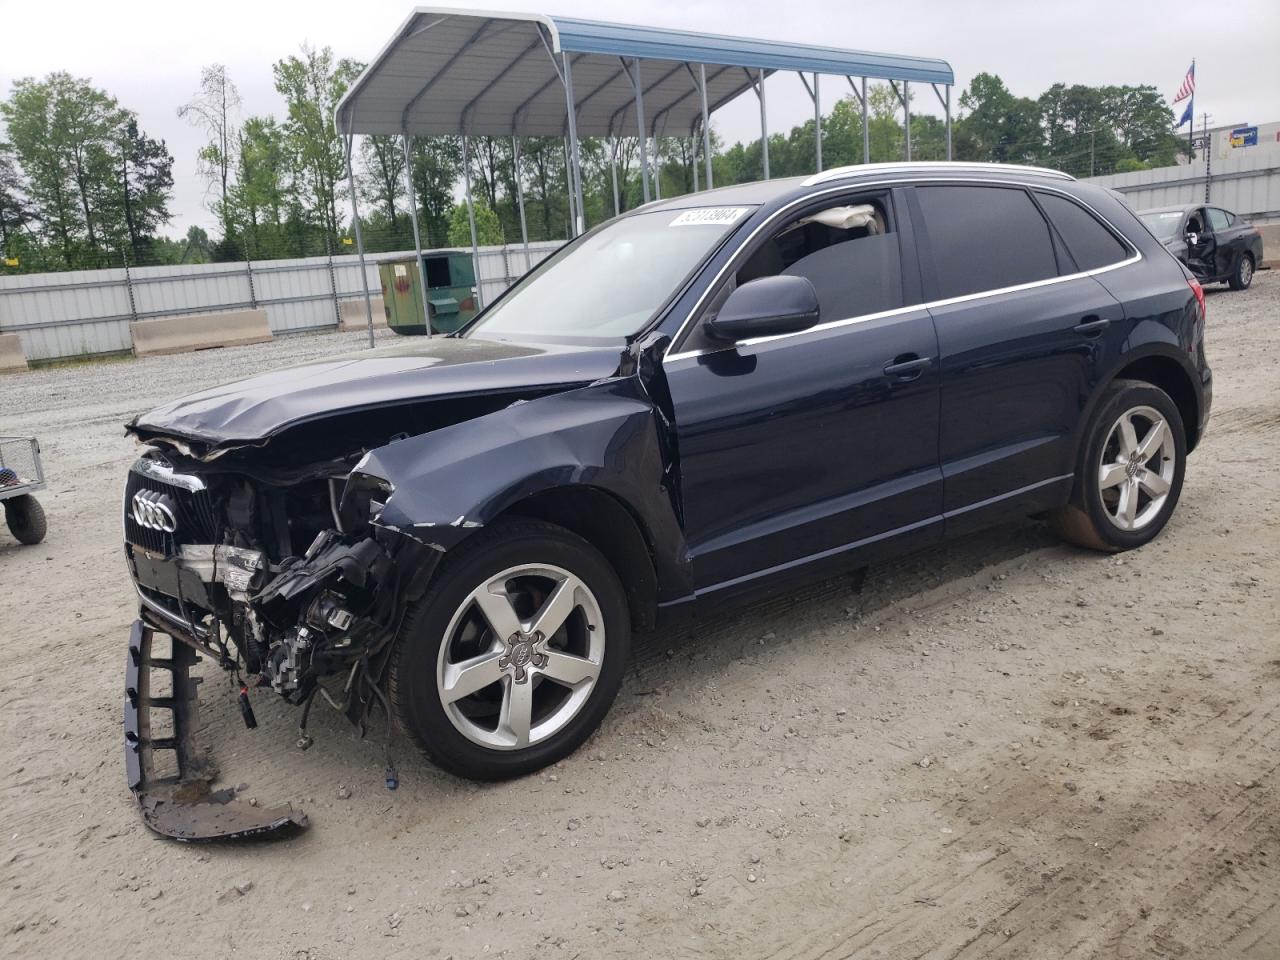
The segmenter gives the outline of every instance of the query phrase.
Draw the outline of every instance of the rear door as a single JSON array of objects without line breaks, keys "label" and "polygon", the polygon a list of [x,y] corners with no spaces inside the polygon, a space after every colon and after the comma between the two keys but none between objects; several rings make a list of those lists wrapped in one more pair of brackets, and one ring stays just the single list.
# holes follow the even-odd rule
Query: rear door
[{"label": "rear door", "polygon": [[1042,194],[1064,224],[1063,232],[1081,233],[1088,225],[1102,231],[1110,249],[1095,250],[1076,240],[1088,268],[1078,265],[1031,191],[1019,185],[973,184],[917,185],[910,197],[927,299],[938,332],[941,368],[940,458],[948,533],[982,523],[1002,513],[1027,513],[1061,501],[1071,486],[1074,464],[1073,435],[1099,373],[1117,353],[1125,335],[1121,305],[1087,272],[1124,260],[1132,251],[1090,217],[1086,225],[1076,221],[1076,214],[1090,215],[1071,198],[1050,190]]}]

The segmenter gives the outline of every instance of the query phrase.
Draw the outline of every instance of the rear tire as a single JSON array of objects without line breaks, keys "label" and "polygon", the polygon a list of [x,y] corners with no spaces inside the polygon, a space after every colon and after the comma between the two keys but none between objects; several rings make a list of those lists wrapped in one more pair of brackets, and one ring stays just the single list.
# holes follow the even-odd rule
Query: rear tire
[{"label": "rear tire", "polygon": [[621,684],[630,646],[630,618],[624,590],[611,565],[590,543],[560,527],[539,521],[504,520],[473,536],[445,558],[426,595],[409,607],[396,643],[389,674],[389,695],[399,723],[434,764],[458,776],[481,780],[500,780],[522,776],[562,759],[583,743],[601,723]]},{"label": "rear tire", "polygon": [[29,494],[16,497],[3,501],[7,526],[14,537],[24,545],[34,545],[43,541],[47,532],[47,521],[42,507],[35,497]]},{"label": "rear tire", "polygon": [[1089,423],[1081,445],[1072,498],[1069,504],[1050,514],[1050,524],[1064,540],[1089,549],[1116,552],[1142,546],[1156,537],[1167,523],[1179,498],[1185,470],[1186,442],[1184,426],[1177,406],[1163,390],[1143,381],[1118,380],[1109,386]]},{"label": "rear tire", "polygon": [[1240,291],[1248,288],[1253,278],[1255,265],[1251,254],[1245,253],[1240,257],[1235,269],[1228,280],[1228,284],[1232,290]]}]

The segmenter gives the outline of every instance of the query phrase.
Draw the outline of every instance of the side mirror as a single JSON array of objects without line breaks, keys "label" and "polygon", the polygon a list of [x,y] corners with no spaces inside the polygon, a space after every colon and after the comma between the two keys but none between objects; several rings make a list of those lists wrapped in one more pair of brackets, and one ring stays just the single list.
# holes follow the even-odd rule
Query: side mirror
[{"label": "side mirror", "polygon": [[819,304],[816,291],[808,278],[792,275],[777,275],[749,281],[732,292],[716,316],[705,323],[705,332],[717,340],[736,341],[803,330],[814,326],[819,320]]}]

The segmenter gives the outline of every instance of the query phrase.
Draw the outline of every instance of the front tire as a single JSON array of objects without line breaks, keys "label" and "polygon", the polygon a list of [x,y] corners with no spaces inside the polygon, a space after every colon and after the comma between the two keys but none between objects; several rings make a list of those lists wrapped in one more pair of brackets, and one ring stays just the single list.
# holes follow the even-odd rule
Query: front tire
[{"label": "front tire", "polygon": [[630,619],[624,589],[606,559],[586,541],[559,526],[536,521],[503,521],[472,537],[444,560],[426,596],[410,606],[396,643],[389,676],[389,694],[399,722],[433,763],[459,776],[480,780],[499,780],[522,776],[562,759],[583,743],[603,720],[620,687],[630,646]]},{"label": "front tire", "polygon": [[1248,288],[1253,278],[1255,265],[1251,254],[1245,253],[1240,257],[1235,269],[1229,279],[1228,284],[1232,290],[1240,291]]},{"label": "front tire", "polygon": [[1167,523],[1179,499],[1185,470],[1186,452],[1185,429],[1177,406],[1162,389],[1141,381],[1117,380],[1108,389],[1091,419],[1081,446],[1071,503],[1049,515],[1052,526],[1066,541],[1092,549],[1114,552],[1140,547],[1155,538]]}]

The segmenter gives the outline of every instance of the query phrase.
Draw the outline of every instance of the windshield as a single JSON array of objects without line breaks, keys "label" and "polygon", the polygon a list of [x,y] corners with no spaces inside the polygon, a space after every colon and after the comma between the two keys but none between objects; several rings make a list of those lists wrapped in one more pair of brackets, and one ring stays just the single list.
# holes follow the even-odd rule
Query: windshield
[{"label": "windshield", "polygon": [[1174,211],[1158,211],[1138,214],[1142,221],[1155,236],[1162,241],[1175,238],[1177,234],[1184,215],[1182,210]]},{"label": "windshield", "polygon": [[521,338],[545,336],[620,339],[640,331],[689,274],[714,249],[731,228],[750,212],[749,207],[709,207],[639,213],[611,222],[554,254],[478,320],[467,334]]}]

